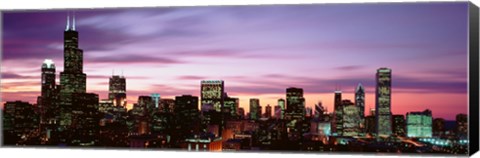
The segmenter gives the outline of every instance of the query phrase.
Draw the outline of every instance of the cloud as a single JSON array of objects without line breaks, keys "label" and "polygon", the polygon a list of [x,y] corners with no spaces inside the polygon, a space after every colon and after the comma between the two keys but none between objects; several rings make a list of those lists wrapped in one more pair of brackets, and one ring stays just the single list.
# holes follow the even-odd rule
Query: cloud
[{"label": "cloud", "polygon": [[38,78],[39,80],[40,76],[27,76],[14,73],[10,72],[2,72],[1,74],[1,78],[4,79],[34,79]]},{"label": "cloud", "polygon": [[87,59],[85,62],[93,64],[148,64],[156,64],[161,65],[178,64],[182,63],[184,62],[173,59],[164,57],[159,57],[140,55],[135,55],[131,54],[133,55],[120,55],[105,57],[96,57]]},{"label": "cloud", "polygon": [[351,65],[347,66],[343,66],[337,67],[335,69],[339,70],[348,71],[358,70],[364,68],[364,66],[358,65]]},{"label": "cloud", "polygon": [[178,76],[177,79],[182,80],[202,80],[206,78],[201,76],[185,75],[187,76]]}]

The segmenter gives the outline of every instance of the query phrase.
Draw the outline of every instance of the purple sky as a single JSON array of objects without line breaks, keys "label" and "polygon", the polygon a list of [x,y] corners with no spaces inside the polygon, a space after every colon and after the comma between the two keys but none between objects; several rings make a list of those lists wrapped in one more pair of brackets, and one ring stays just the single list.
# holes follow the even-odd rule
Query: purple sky
[{"label": "purple sky", "polygon": [[[359,82],[365,85],[367,92],[367,107],[374,108],[374,86],[376,68],[388,67],[393,69],[393,84],[392,109],[394,113],[403,114],[410,111],[422,111],[427,108],[432,109],[434,117],[453,119],[457,113],[467,113],[467,2],[455,3],[349,4],[246,6],[185,7],[75,10],[80,47],[84,50],[84,71],[88,74],[87,91],[99,93],[101,98],[107,98],[108,78],[114,69],[117,75],[122,71],[127,78],[127,93],[130,104],[136,102],[138,95],[148,95],[152,93],[160,93],[162,97],[172,98],[176,95],[187,94],[199,95],[201,79],[223,79],[229,96],[240,97],[240,105],[248,110],[248,98],[253,97],[260,98],[262,106],[276,105],[276,99],[285,97],[285,89],[291,86],[304,88],[308,107],[321,100],[331,110],[335,85],[340,85],[346,99],[353,99],[352,91]],[[12,11],[3,13],[2,62],[2,102],[19,99],[34,102],[40,91],[40,66],[45,58],[53,59],[57,67],[57,74],[63,70],[63,30],[65,29],[67,10],[45,11]]]}]

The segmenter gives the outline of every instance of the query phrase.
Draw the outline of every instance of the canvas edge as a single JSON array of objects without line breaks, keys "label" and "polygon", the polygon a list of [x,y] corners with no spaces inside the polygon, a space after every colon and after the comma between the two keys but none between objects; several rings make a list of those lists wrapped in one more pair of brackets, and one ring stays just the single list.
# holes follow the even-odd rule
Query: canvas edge
[{"label": "canvas edge", "polygon": [[468,120],[469,129],[468,134],[469,132],[469,155],[471,156],[479,150],[479,112],[480,114],[479,105],[479,58],[479,14],[479,10],[477,6],[471,2],[469,2],[469,17],[468,22],[469,40],[468,44],[469,54],[469,107],[469,122]]}]

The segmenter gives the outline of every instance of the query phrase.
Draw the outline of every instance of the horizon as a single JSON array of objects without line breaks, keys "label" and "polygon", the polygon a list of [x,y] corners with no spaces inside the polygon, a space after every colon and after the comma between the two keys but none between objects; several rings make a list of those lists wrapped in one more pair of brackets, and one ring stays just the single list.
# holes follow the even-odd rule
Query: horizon
[{"label": "horizon", "polygon": [[[76,10],[77,23],[76,27],[79,33],[79,47],[84,50],[84,71],[87,75],[87,92],[99,94],[99,99],[107,98],[109,78],[114,71],[123,73],[127,83],[127,101],[130,107],[137,101],[138,96],[159,93],[162,98],[171,98],[186,94],[200,97],[200,80],[225,80],[225,91],[229,96],[239,98],[241,107],[249,113],[249,98],[259,98],[263,113],[267,104],[274,107],[280,98],[285,98],[285,89],[289,87],[303,88],[307,107],[312,107],[321,100],[330,113],[333,109],[334,92],[339,85],[342,91],[342,98],[354,101],[353,92],[360,82],[366,90],[365,114],[368,115],[371,108],[375,108],[375,74],[378,67],[392,68],[392,115],[431,109],[434,118],[454,119],[458,113],[468,114],[467,95],[467,27],[468,3],[454,3],[379,4],[303,5],[176,7]],[[22,100],[34,103],[40,94],[40,67],[45,59],[52,59],[56,67],[56,80],[59,85],[59,72],[63,72],[63,34],[68,10],[21,12],[10,11],[4,13],[2,75],[2,109],[6,101]]]}]

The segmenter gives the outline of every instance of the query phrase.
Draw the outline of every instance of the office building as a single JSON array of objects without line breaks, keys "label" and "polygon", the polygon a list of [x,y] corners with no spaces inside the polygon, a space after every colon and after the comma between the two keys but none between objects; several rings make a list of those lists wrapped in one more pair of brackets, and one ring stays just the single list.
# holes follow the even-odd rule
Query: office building
[{"label": "office building", "polygon": [[201,93],[200,91],[201,97],[201,105],[203,105],[208,104],[213,106],[214,110],[218,111],[216,112],[221,112],[221,110],[224,104],[225,94],[226,94],[224,88],[224,81],[220,80],[203,80],[205,81],[201,81]]},{"label": "office building", "polygon": [[414,138],[419,138],[432,137],[432,115],[431,111],[427,109],[428,110],[426,110],[422,112],[411,112],[407,113],[406,117],[406,122],[407,137]]},{"label": "office building", "polygon": [[114,105],[115,106],[119,106],[126,107],[126,80],[124,76],[113,75],[113,76],[109,78],[109,93],[108,95],[109,99],[113,101]]},{"label": "office building", "polygon": [[377,70],[376,77],[376,98],[375,96],[376,102],[376,126],[377,136],[388,136],[392,134],[391,105],[391,88],[392,74],[392,70],[388,68],[381,68]]},{"label": "office building", "polygon": [[251,98],[250,101],[250,119],[253,120],[258,120],[261,116],[261,109],[259,99],[255,98]]}]

